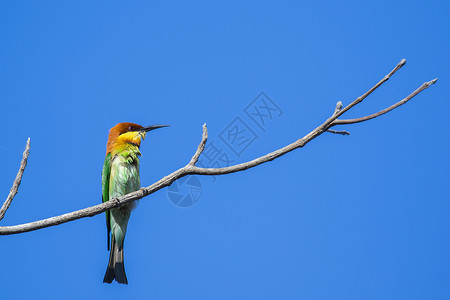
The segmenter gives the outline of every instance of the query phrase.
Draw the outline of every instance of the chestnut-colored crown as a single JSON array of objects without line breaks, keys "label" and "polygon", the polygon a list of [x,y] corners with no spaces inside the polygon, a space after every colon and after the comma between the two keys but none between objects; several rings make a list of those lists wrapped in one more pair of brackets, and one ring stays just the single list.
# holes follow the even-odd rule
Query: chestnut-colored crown
[{"label": "chestnut-colored crown", "polygon": [[107,145],[107,149],[106,154],[111,153],[114,148],[116,143],[115,143],[117,139],[121,134],[132,131],[136,131],[144,127],[138,124],[127,122],[122,122],[124,123],[119,123],[110,129],[108,139]]}]

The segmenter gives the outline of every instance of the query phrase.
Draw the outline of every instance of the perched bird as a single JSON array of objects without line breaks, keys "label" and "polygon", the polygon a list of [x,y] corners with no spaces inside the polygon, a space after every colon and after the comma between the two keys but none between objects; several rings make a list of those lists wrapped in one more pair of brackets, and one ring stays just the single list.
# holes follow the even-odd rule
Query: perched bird
[{"label": "perched bird", "polygon": [[[141,140],[145,139],[146,133],[155,129],[168,126],[169,125],[154,125],[146,127],[132,123],[119,123],[110,129],[107,145],[107,149],[102,174],[102,201],[105,202],[115,197],[119,197],[134,191],[140,189],[139,162]],[[106,216],[108,239],[108,249],[110,252],[109,262],[103,282],[110,283],[115,279],[119,283],[126,284],[128,283],[124,267],[124,257],[123,248],[124,240],[131,211],[137,204],[133,202],[119,208],[106,211]]]}]

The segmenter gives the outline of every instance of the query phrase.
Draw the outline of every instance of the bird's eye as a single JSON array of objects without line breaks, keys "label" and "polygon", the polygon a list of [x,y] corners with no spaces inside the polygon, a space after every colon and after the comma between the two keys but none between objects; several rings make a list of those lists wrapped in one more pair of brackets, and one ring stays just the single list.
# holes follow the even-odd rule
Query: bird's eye
[{"label": "bird's eye", "polygon": [[133,131],[134,129],[134,127],[133,126],[129,126],[128,129],[129,131]]}]

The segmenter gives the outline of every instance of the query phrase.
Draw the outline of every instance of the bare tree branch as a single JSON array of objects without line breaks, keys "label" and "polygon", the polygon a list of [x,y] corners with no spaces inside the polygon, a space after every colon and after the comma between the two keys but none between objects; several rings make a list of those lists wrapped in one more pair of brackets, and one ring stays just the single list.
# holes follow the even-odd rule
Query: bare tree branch
[{"label": "bare tree branch", "polygon": [[28,138],[25,149],[23,153],[23,157],[20,164],[19,170],[13,183],[13,185],[7,198],[2,206],[0,210],[0,220],[2,220],[13,199],[17,193],[19,188],[24,171],[27,164],[27,160],[30,152],[30,138]]},{"label": "bare tree branch", "polygon": [[195,165],[204,149],[208,136],[206,124],[203,125],[203,130],[202,139],[195,153],[189,163],[185,166],[166,176],[149,186],[123,196],[118,198],[114,198],[109,201],[90,207],[69,213],[54,217],[29,223],[13,226],[4,226],[0,227],[0,235],[15,234],[39,229],[56,225],[78,219],[99,214],[110,209],[119,207],[132,201],[140,199],[153,193],[167,186],[171,185],[174,181],[187,175],[222,175],[242,171],[273,160],[294,150],[303,147],[312,140],[323,133],[328,131],[343,134],[342,131],[330,130],[334,125],[350,124],[375,118],[405,103],[425,89],[436,82],[436,79],[426,83],[400,102],[376,114],[357,119],[343,120],[337,119],[344,113],[362,101],[375,90],[385,82],[399,69],[405,64],[406,60],[403,59],[393,70],[367,92],[352,102],[344,108],[342,108],[342,103],[338,102],[332,116],[319,126],[302,138],[282,148],[250,161],[232,166],[221,168],[200,168]]},{"label": "bare tree branch", "polygon": [[361,102],[368,96],[385,82],[390,79],[391,76],[406,64],[406,59],[402,59],[392,71],[381,80],[374,86],[371,89],[348,105],[343,109],[333,115],[336,119],[350,109]]},{"label": "bare tree branch", "polygon": [[391,106],[378,112],[364,117],[352,119],[338,119],[333,122],[333,126],[336,125],[340,125],[357,123],[366,121],[377,117],[387,113],[400,106],[404,104],[410,100],[419,93],[426,89],[435,83],[438,79],[437,77],[436,79],[426,82],[412,93],[405,98],[403,99]]},{"label": "bare tree branch", "polygon": [[207,141],[208,135],[207,130],[206,123],[202,126],[203,130],[202,138],[201,142],[198,147],[196,152],[192,158],[189,164],[190,165],[194,166],[197,162],[199,158],[205,147],[205,145]]}]

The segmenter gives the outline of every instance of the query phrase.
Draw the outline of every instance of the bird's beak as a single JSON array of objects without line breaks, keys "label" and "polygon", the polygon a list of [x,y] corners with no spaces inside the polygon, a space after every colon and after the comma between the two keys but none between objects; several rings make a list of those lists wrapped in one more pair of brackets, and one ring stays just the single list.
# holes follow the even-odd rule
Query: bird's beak
[{"label": "bird's beak", "polygon": [[139,131],[144,132],[148,132],[153,130],[156,129],[164,127],[167,127],[171,125],[149,125],[151,126],[144,127],[139,130]]}]

